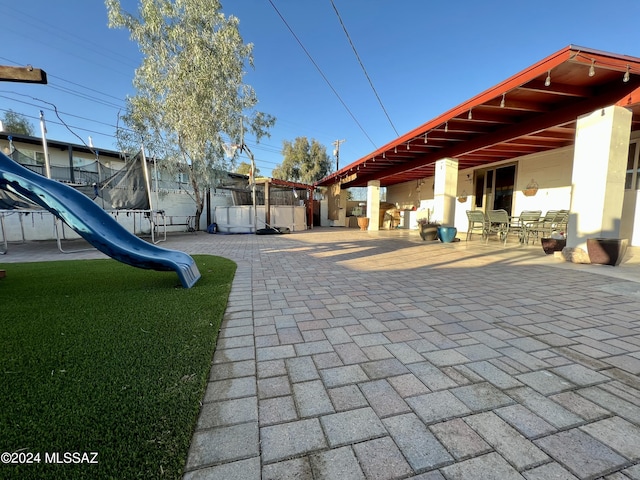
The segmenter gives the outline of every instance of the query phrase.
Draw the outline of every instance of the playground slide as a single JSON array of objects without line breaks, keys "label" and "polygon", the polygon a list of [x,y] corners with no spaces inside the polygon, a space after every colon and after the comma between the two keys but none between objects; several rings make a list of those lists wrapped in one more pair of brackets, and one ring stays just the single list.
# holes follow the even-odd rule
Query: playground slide
[{"label": "playground slide", "polygon": [[190,288],[199,280],[200,273],[192,257],[183,252],[162,248],[149,243],[132,234],[121,225],[108,213],[86,196],[73,188],[56,181],[44,177],[20,165],[0,152],[0,188],[12,192],[17,193],[38,204],[65,222],[81,236],[96,248],[107,255],[123,263],[140,268],[164,271],[176,270],[183,287]]}]

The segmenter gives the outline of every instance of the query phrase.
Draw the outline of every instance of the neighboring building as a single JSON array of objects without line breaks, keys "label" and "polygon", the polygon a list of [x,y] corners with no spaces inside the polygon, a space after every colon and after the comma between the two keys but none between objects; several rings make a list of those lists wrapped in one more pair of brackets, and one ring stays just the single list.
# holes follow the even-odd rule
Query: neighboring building
[{"label": "neighboring building", "polygon": [[[570,209],[567,246],[584,247],[587,237],[629,238],[631,245],[640,246],[640,164],[640,59],[570,45],[323,179],[315,185],[327,189],[322,209],[325,223],[344,225],[345,210],[334,205],[346,205],[346,189],[350,187],[368,187],[367,213],[370,231],[379,229],[380,188],[386,188],[386,200],[400,209],[433,207],[435,218],[464,232],[467,228],[466,210],[486,210],[502,208],[515,215],[524,210]],[[527,196],[529,185],[538,187],[535,195]]]},{"label": "neighboring building", "polygon": [[[133,233],[150,235],[153,220],[156,226],[152,240],[157,241],[165,232],[177,232],[195,229],[195,206],[191,187],[185,174],[171,175],[147,158],[146,176],[150,182],[145,182],[140,156],[128,163],[121,152],[91,148],[87,146],[47,140],[51,178],[70,185],[84,193],[104,209],[111,212],[115,219]],[[252,192],[247,175],[225,173],[216,187],[208,190],[199,229],[206,230],[209,225],[216,222],[219,233],[250,233],[266,224],[289,228],[292,232],[306,229],[313,216],[312,206],[306,199],[311,198],[310,186],[273,179],[257,179],[256,191],[257,212],[254,216]],[[4,201],[0,190],[0,249],[7,242],[56,239],[60,233],[55,227],[54,218],[50,213],[39,207],[32,211],[12,209]],[[42,138],[0,132],[0,150],[27,168],[47,176]],[[66,239],[79,238],[70,228],[63,227],[61,236]]]},{"label": "neighboring building", "polygon": [[[95,196],[93,184],[99,184],[125,167],[125,158],[120,152],[49,140],[47,141],[51,178],[73,186],[90,196],[106,210],[112,211],[115,218],[127,228],[136,233],[149,233],[150,225],[144,213],[137,214],[129,209],[117,209],[117,205],[111,205],[100,196]],[[153,161],[147,160],[150,183],[150,210],[164,212],[168,232],[183,231],[194,227],[193,222],[195,207],[190,186],[182,175],[177,178],[155,168]],[[56,238],[56,231],[52,228],[54,216],[42,210],[35,213],[29,213],[28,221],[25,213],[12,215],[5,211],[4,217],[5,231],[8,242],[26,240],[48,240]],[[6,155],[16,156],[15,151],[19,152],[18,162],[42,175],[46,175],[43,143],[41,138],[3,132],[0,135],[0,150]],[[215,207],[234,205],[235,191],[228,189],[221,188],[212,190],[201,219],[200,229],[205,229]],[[246,184],[247,177],[243,175],[228,174],[227,185]],[[68,228],[64,228],[64,238],[77,238],[77,234]]]}]

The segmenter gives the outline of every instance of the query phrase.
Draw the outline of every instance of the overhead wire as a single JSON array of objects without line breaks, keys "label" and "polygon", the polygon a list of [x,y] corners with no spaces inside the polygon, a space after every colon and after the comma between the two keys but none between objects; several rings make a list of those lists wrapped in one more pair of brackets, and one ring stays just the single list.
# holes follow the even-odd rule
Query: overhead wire
[{"label": "overhead wire", "polygon": [[[98,54],[102,58],[109,58],[129,68],[136,68],[135,62],[118,51],[105,49],[99,44],[86,37],[81,37],[74,34],[72,30],[66,29],[60,29],[48,22],[42,20],[11,5],[2,10],[13,10],[10,14],[21,16],[26,18],[26,24],[43,32],[47,32],[50,37],[56,37],[73,45],[81,44],[84,51],[92,51]],[[24,30],[13,30],[14,36],[19,35],[29,39],[29,33]],[[99,66],[103,66],[91,59],[83,58],[83,60],[88,61]],[[79,58],[74,52],[69,55]],[[12,29],[9,26],[2,29]]]},{"label": "overhead wire", "polygon": [[[4,98],[14,102],[19,103],[55,113],[54,109],[22,100],[15,99],[4,95],[0,95],[0,98]],[[115,135],[101,132],[70,124],[68,128],[72,128],[114,139]],[[106,123],[70,114],[64,113],[66,115],[91,122],[100,124],[111,127],[115,126]],[[20,113],[20,115],[33,120],[39,121],[39,117]],[[53,122],[48,122],[58,125],[65,126],[65,123]],[[13,110],[11,109],[0,108],[1,111],[8,112]],[[38,99],[33,99],[37,101],[42,101]],[[48,101],[43,103],[49,103]]]},{"label": "overhead wire", "polygon": [[[48,74],[47,78],[54,78],[61,81],[95,93],[104,97],[107,97],[122,102],[122,104],[120,105],[88,95],[79,91],[50,82],[45,85],[48,87],[72,95],[98,103],[117,109],[121,108],[124,103],[123,99],[94,89],[54,75]],[[20,65],[19,63],[0,55],[0,59],[15,65]]]},{"label": "overhead wire", "polygon": [[324,80],[354,121],[359,128],[375,148],[377,148],[377,146],[360,123],[324,73],[297,35],[273,2],[272,0],[268,0],[271,5],[277,14],[300,46],[319,73]]},{"label": "overhead wire", "polygon": [[[123,99],[80,84],[49,73],[49,82],[45,87],[84,100],[119,110],[124,106]],[[29,23],[33,25],[40,23],[39,27],[58,37],[65,41],[77,44],[79,40],[83,45],[101,56],[111,58],[126,66],[132,65],[129,59],[118,53],[113,53],[105,50],[98,45],[85,38],[71,34],[62,36],[59,30],[51,30],[49,26],[29,14],[12,7],[14,12],[25,17],[29,17]],[[56,112],[56,109],[11,97],[0,95],[0,97],[25,105],[62,115],[67,116],[117,129],[118,125],[113,125],[88,118],[60,111]],[[116,138],[114,134],[109,134],[73,125],[65,125],[64,121],[59,122],[49,118],[46,123],[53,125],[66,126],[67,129],[71,128],[112,139]],[[252,147],[258,150],[262,150],[266,153],[281,153],[281,148],[276,146],[266,144],[263,142]],[[23,65],[13,60],[0,55],[0,59],[10,64],[17,65]],[[15,92],[5,92],[14,95],[25,96],[37,101],[32,97]],[[257,162],[271,163],[276,166],[278,162],[271,162],[257,158]],[[40,117],[24,115],[28,118],[37,122]],[[78,88],[69,88],[66,83]],[[41,101],[42,103],[53,105],[49,102]],[[9,111],[0,107],[0,111]],[[52,78],[58,82],[51,82]],[[92,92],[88,95],[85,91]]]},{"label": "overhead wire", "polygon": [[396,136],[400,136],[387,111],[366,69],[349,34],[347,29],[337,8],[333,0],[330,0],[332,6],[341,25],[343,30],[360,66],[372,89],[385,115],[396,135]]},{"label": "overhead wire", "polygon": [[[49,81],[46,87],[69,95],[114,109],[121,109],[124,103],[123,99],[111,95],[52,74],[48,74],[49,79],[57,79],[56,83]],[[60,116],[61,114],[67,117],[71,117],[116,129],[118,126],[65,112],[59,111],[53,103],[15,92],[4,91],[6,93],[28,97],[36,101],[53,107],[46,106],[2,95],[0,97],[19,103],[54,113],[60,121],[53,119],[47,119],[48,124],[61,126],[70,131],[75,137],[80,138],[71,128],[92,134],[114,139],[116,138],[114,134],[109,134],[79,126],[67,124]],[[251,148],[262,150],[266,153],[281,153],[281,147],[260,143]],[[278,163],[256,158],[256,162],[262,164],[264,168],[270,168],[266,164],[278,165]],[[0,55],[0,59],[14,65],[23,65],[18,62]],[[23,116],[35,121],[39,121],[39,117],[28,115]],[[126,57],[120,56],[120,63],[125,64]],[[85,45],[87,40],[74,36],[74,40],[82,40]],[[79,88],[78,89],[70,88],[63,84],[69,84]],[[102,48],[99,54],[104,57],[105,53]],[[8,112],[9,110],[0,107],[0,111]],[[15,10],[26,17],[30,15]],[[98,47],[96,43],[88,42],[93,46]],[[87,94],[79,89],[85,90],[92,93]],[[107,51],[107,56],[114,58]],[[61,32],[54,31],[56,36]],[[33,16],[30,20],[37,20]],[[68,37],[62,39],[68,41]],[[97,51],[95,47],[90,49]],[[114,99],[116,103],[109,100]]]},{"label": "overhead wire", "polygon": [[[95,93],[104,97],[110,98],[121,102],[120,105],[113,103],[109,103],[106,101],[99,101],[107,106],[112,106],[115,108],[120,108],[124,104],[123,99],[94,89],[65,79],[54,75],[47,75],[51,78],[54,78],[59,80],[81,88]],[[79,93],[74,90],[67,87],[60,86],[56,84],[49,82],[49,85],[54,86],[61,90],[65,90],[75,94],[75,93]],[[98,100],[85,94],[84,96],[92,100]]]},{"label": "overhead wire", "polygon": [[[117,126],[56,110],[55,105],[46,101],[15,92],[7,92],[14,94],[28,97],[36,101],[44,103],[54,107],[43,107],[37,104],[13,98],[0,94],[0,98],[5,98],[20,103],[45,110],[46,111],[54,112],[59,120],[47,119],[47,124],[62,126],[73,133],[87,147],[86,143],[76,134],[71,129],[105,137],[115,139],[115,135],[102,132],[75,125],[69,125],[61,118],[59,114],[104,125],[115,129]],[[280,153],[280,150],[271,145],[265,144],[252,144],[252,150],[263,150],[268,153]],[[267,169],[273,168],[270,166],[278,166],[277,162],[266,160],[257,156],[255,159],[257,165]],[[40,118],[32,115],[20,114],[26,118],[38,122]],[[8,113],[12,109],[0,108],[1,112]]]}]

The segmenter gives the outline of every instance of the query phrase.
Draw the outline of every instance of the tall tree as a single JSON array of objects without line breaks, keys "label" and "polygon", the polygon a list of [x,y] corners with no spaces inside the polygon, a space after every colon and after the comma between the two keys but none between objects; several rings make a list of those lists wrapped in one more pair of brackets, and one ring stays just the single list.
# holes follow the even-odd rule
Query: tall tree
[{"label": "tall tree", "polygon": [[143,57],[141,66],[136,70],[133,83],[137,91],[135,96],[127,98],[127,110],[122,119],[128,128],[118,128],[118,139],[122,149],[133,152],[143,142],[150,154],[156,158],[163,159],[164,168],[172,172],[187,172],[192,189],[196,206],[196,226],[203,211],[206,188],[214,185],[222,170],[230,169],[225,157],[224,147],[230,143],[241,144],[246,133],[253,135],[258,142],[275,122],[273,116],[252,110],[258,102],[253,87],[243,83],[246,65],[253,67],[252,44],[244,44],[238,29],[239,21],[236,17],[223,15],[221,3],[217,0],[140,0],[138,17],[123,11],[119,0],[105,0],[110,28],[128,28],[132,40],[137,42]]},{"label": "tall tree", "polygon": [[331,170],[331,162],[324,146],[313,138],[310,144],[306,137],[297,137],[293,143],[287,141],[283,141],[283,162],[272,170],[272,177],[284,180],[299,182],[310,184],[327,176]]},{"label": "tall tree", "polygon": [[17,113],[10,109],[5,114],[2,121],[4,131],[8,133],[19,134],[30,136],[34,136],[35,128],[24,115]]}]

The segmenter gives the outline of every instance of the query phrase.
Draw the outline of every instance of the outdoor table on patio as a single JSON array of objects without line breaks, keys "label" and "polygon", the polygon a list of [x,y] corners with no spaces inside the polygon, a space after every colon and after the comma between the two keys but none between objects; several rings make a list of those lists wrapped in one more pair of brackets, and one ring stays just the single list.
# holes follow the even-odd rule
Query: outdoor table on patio
[{"label": "outdoor table on patio", "polygon": [[513,233],[518,234],[520,243],[526,243],[528,239],[532,226],[536,224],[540,219],[541,215],[541,211],[532,211],[524,210],[517,216],[509,216],[509,231]]},{"label": "outdoor table on patio", "polygon": [[497,210],[491,210],[487,212],[487,234],[497,233],[499,237],[506,245],[507,238],[509,234],[517,234],[520,243],[525,243],[528,239],[531,226],[536,224],[540,220],[541,211],[522,211],[518,216],[509,216],[505,210],[501,209]]}]

